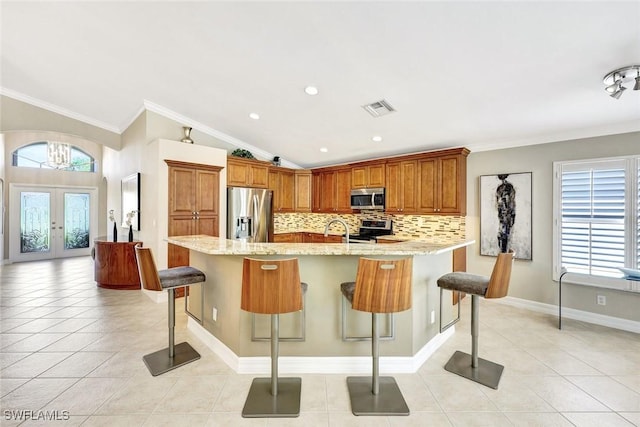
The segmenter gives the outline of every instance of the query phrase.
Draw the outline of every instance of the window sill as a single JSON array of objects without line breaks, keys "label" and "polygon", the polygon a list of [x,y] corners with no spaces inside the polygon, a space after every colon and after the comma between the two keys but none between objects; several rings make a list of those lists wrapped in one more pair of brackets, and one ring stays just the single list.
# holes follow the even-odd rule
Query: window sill
[{"label": "window sill", "polygon": [[619,291],[636,293],[640,293],[640,281],[624,279],[625,278],[611,278],[588,275],[568,272],[563,276],[562,281],[563,284],[570,284],[594,287]]}]

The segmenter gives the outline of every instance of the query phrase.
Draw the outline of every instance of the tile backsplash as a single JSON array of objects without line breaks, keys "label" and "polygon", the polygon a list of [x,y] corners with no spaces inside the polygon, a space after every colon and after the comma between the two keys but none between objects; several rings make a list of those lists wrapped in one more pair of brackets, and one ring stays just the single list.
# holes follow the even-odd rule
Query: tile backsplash
[{"label": "tile backsplash", "polygon": [[[410,238],[466,238],[465,216],[421,215],[406,215],[388,214],[377,211],[364,211],[359,214],[335,214],[313,213],[275,213],[274,218],[274,233],[294,232],[299,231],[322,233],[327,222],[332,218],[339,217],[347,223],[352,233],[357,232],[360,218],[391,218],[393,222],[393,231],[395,236]],[[343,227],[337,223],[332,225],[330,231],[334,233],[344,233]]]}]

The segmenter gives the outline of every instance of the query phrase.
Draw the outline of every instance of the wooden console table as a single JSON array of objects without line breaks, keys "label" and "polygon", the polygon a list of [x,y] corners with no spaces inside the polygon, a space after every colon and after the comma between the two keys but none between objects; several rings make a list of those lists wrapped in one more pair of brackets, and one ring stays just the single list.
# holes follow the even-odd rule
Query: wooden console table
[{"label": "wooden console table", "polygon": [[138,241],[128,242],[115,242],[104,239],[94,239],[95,256],[94,259],[95,274],[94,278],[97,283],[98,287],[110,289],[128,290],[141,289],[134,247],[138,244],[143,242]]}]

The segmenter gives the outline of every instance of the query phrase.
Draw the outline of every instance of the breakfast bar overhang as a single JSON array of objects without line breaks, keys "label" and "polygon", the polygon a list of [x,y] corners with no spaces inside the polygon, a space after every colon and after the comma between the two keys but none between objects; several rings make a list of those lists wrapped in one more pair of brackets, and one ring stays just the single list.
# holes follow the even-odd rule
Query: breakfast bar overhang
[{"label": "breakfast bar overhang", "polygon": [[[252,340],[252,315],[240,309],[242,274],[242,262],[245,257],[260,259],[277,259],[298,258],[301,280],[309,284],[304,301],[305,313],[305,341],[280,342],[280,371],[293,373],[365,373],[370,371],[371,341],[343,341],[341,334],[341,300],[340,283],[354,281],[359,258],[394,259],[413,256],[412,293],[412,309],[394,314],[395,319],[381,322],[381,335],[393,334],[393,338],[380,342],[380,371],[385,372],[415,372],[453,332],[453,327],[440,334],[440,301],[436,279],[452,270],[452,251],[475,243],[471,240],[437,241],[410,241],[391,244],[297,243],[251,243],[202,235],[168,237],[167,242],[190,249],[190,264],[206,273],[206,282],[202,284],[201,292],[192,290],[189,296],[189,311],[197,311],[197,319],[189,318],[188,328],[238,373],[252,373],[269,372],[269,342]],[[370,334],[371,314],[353,311],[349,306],[346,321],[354,337]],[[300,321],[298,312],[281,316],[281,336],[298,333]],[[267,330],[268,316],[257,315],[254,321],[254,329]],[[445,319],[454,311],[450,294],[444,303]]]}]

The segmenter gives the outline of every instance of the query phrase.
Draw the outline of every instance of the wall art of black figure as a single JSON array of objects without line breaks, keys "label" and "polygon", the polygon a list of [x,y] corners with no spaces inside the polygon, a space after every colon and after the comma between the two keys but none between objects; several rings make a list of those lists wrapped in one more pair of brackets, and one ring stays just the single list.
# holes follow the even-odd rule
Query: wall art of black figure
[{"label": "wall art of black figure", "polygon": [[532,172],[524,173],[509,173],[480,176],[480,255],[495,256],[499,253],[514,250],[517,259],[532,260]]}]

